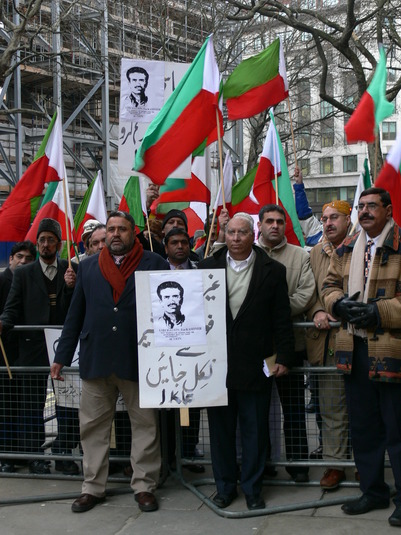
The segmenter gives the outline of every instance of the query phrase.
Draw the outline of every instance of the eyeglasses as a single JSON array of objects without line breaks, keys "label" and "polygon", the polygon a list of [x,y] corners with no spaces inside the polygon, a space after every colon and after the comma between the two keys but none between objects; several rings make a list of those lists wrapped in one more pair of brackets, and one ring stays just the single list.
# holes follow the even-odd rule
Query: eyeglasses
[{"label": "eyeglasses", "polygon": [[369,211],[375,211],[380,205],[374,202],[371,202],[367,203],[359,203],[357,206],[358,211],[361,212],[366,208]]},{"label": "eyeglasses", "polygon": [[346,217],[346,215],[344,214],[333,214],[329,216],[325,216],[321,217],[320,221],[324,224],[325,224],[329,221],[333,221],[334,222],[338,220],[340,216],[342,216]]},{"label": "eyeglasses", "polygon": [[38,243],[42,245],[43,244],[48,243],[49,245],[53,245],[57,243],[57,241],[55,238],[49,237],[42,237],[38,239]]}]

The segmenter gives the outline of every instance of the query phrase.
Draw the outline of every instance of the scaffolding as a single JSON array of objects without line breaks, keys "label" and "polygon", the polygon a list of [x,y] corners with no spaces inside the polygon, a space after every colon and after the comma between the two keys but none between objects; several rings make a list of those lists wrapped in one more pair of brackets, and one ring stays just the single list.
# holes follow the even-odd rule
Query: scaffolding
[{"label": "scaffolding", "polygon": [[[166,1],[121,0],[113,2],[105,0],[44,0],[36,16],[28,20],[21,45],[13,58],[14,69],[5,79],[0,91],[0,205],[33,159],[55,110],[62,113],[65,159],[70,186],[70,196],[73,207],[79,204],[89,184],[101,169],[108,208],[113,208],[115,201],[109,184],[113,174],[117,174],[118,124],[120,84],[120,61],[122,57],[186,62],[192,61],[210,31],[213,17],[212,8],[196,0]],[[23,19],[27,3],[20,0],[4,0],[3,12],[17,26]],[[0,53],[4,52],[12,37],[5,26],[0,25]]]}]

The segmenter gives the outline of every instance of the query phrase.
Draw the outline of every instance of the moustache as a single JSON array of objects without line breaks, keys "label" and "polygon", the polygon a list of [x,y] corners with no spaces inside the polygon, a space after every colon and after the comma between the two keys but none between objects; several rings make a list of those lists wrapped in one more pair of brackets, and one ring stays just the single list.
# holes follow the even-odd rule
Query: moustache
[{"label": "moustache", "polygon": [[360,221],[367,220],[371,220],[375,219],[371,216],[367,214],[368,215],[365,215],[359,218]]}]

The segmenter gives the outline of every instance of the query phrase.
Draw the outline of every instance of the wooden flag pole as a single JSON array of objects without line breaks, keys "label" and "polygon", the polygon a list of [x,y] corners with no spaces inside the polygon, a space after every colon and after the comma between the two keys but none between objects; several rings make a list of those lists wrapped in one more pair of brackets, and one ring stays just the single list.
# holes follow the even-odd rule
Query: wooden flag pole
[{"label": "wooden flag pole", "polygon": [[149,223],[149,219],[148,217],[146,218],[147,224],[148,234],[149,238],[150,248],[153,253],[153,244],[152,240],[150,227]]},{"label": "wooden flag pole", "polygon": [[293,147],[294,155],[295,166],[298,167],[297,157],[296,155],[295,140],[293,126],[292,119],[291,108],[290,103],[289,96],[287,96],[287,99],[289,114],[290,125],[291,133]]},{"label": "wooden flag pole", "polygon": [[66,237],[67,247],[67,249],[68,265],[70,269],[72,267],[71,262],[70,240],[69,235],[68,213],[67,206],[66,185],[64,176],[62,180],[63,184],[64,208],[65,212]]},{"label": "wooden flag pole", "polygon": [[219,125],[219,119],[218,110],[216,107],[216,122],[217,126],[218,146],[219,155],[220,171],[220,180],[221,184],[222,200],[223,208],[226,209],[225,192],[224,186],[223,167],[223,166],[222,143],[220,130]]},{"label": "wooden flag pole", "polygon": [[6,354],[5,350],[1,336],[0,337],[0,345],[2,354],[6,365],[9,377],[9,379],[13,379],[12,374],[9,364]]},{"label": "wooden flag pole", "polygon": [[212,221],[209,227],[209,232],[206,246],[205,251],[204,257],[205,259],[208,255],[210,247],[211,236],[212,234],[212,230],[214,227],[215,220],[217,211],[216,211],[215,207],[213,210],[213,214]]},{"label": "wooden flag pole", "polygon": [[374,169],[373,184],[373,186],[376,181],[377,173],[377,169],[378,151],[378,134],[376,134],[375,139],[375,152],[374,165]]},{"label": "wooden flag pole", "polygon": [[181,408],[180,411],[180,426],[183,427],[189,427],[190,424],[189,419],[189,409],[187,408]]}]

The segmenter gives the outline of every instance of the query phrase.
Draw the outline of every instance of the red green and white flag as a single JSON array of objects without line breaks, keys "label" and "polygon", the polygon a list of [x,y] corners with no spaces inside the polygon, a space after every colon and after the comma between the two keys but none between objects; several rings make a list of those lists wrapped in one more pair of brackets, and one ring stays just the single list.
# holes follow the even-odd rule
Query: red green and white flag
[{"label": "red green and white flag", "polygon": [[167,207],[163,205],[174,203],[181,203],[186,208],[190,202],[202,202],[206,204],[210,204],[211,192],[211,175],[210,152],[206,150],[204,156],[199,156],[193,159],[191,170],[191,178],[185,179],[167,178],[164,184],[160,187],[159,196],[153,203],[151,207],[152,214],[166,214],[172,207]]},{"label": "red green and white flag", "polygon": [[399,133],[396,142],[388,154],[385,163],[374,184],[374,186],[387,190],[390,194],[393,210],[393,217],[396,223],[401,227],[401,133]]},{"label": "red green and white flag", "polygon": [[81,238],[85,222],[91,219],[94,219],[105,225],[107,218],[107,212],[104,193],[101,170],[99,170],[97,175],[88,188],[78,209],[74,218],[75,236],[78,244],[82,240]]},{"label": "red green and white flag", "polygon": [[381,122],[394,113],[394,104],[387,101],[386,96],[386,82],[387,78],[386,61],[386,55],[383,46],[380,46],[380,58],[370,85],[362,96],[359,103],[345,126],[345,132],[348,144],[360,141],[364,141],[368,143],[374,142]]},{"label": "red green and white flag", "polygon": [[182,179],[168,178],[160,188],[160,196],[152,203],[151,212],[157,217],[161,217],[172,209],[176,209],[184,211],[187,214],[189,234],[193,235],[196,230],[203,228],[204,220],[206,216],[206,205],[209,205],[211,201],[211,160],[210,151],[206,150],[203,156],[195,157],[192,162],[190,179]]},{"label": "red green and white flag", "polygon": [[212,36],[209,36],[186,73],[163,107],[147,129],[141,145],[136,154],[134,169],[146,175],[156,184],[163,184],[168,176],[170,176],[187,157],[204,142],[216,127],[220,76],[213,48]]},{"label": "red green and white flag", "polygon": [[62,127],[61,120],[55,112],[39,149],[32,164],[26,170],[0,209],[0,241],[7,242],[23,241],[26,235],[39,207],[45,184],[56,181],[56,185],[64,177],[64,169]]},{"label": "red green and white flag", "polygon": [[[286,230],[285,234],[289,243],[304,246],[304,240],[301,227],[297,215],[294,198],[289,175],[280,139],[275,125],[273,113],[269,112],[271,121],[269,127],[255,177],[253,189],[249,197],[256,202],[262,207],[267,204],[278,204],[286,211]],[[276,195],[276,186],[278,190],[278,195]]]},{"label": "red green and white flag", "polygon": [[129,213],[134,219],[138,231],[140,232],[144,230],[145,226],[145,217],[147,213],[146,202],[146,196],[139,177],[137,176],[131,176],[125,185],[123,194],[118,209]]},{"label": "red green and white flag", "polygon": [[357,230],[359,226],[358,219],[358,213],[357,206],[359,202],[359,198],[362,191],[371,187],[371,181],[367,158],[365,158],[364,163],[364,168],[359,177],[358,182],[355,193],[353,207],[351,213],[351,219],[352,227]]},{"label": "red green and white flag", "polygon": [[66,202],[64,199],[64,192],[63,181],[55,182],[51,182],[48,186],[40,208],[34,219],[32,225],[24,239],[36,243],[37,233],[40,221],[45,218],[50,218],[59,222],[62,232],[62,240],[67,240],[65,206],[67,206],[68,222],[68,237],[71,243],[75,242],[75,231],[73,225],[73,218],[70,200],[68,185],[65,168],[64,169],[64,176],[66,195]]},{"label": "red green and white flag", "polygon": [[223,89],[223,94],[228,110],[228,119],[233,120],[249,118],[277,104],[288,97],[288,85],[283,48],[280,38],[277,38],[270,46],[258,54],[243,61],[236,67],[225,83]]},{"label": "red green and white flag", "polygon": [[255,166],[233,186],[231,194],[231,207],[229,211],[231,216],[239,212],[245,212],[251,215],[259,214],[260,206],[253,197],[254,201],[250,196],[252,190],[258,166]]}]

